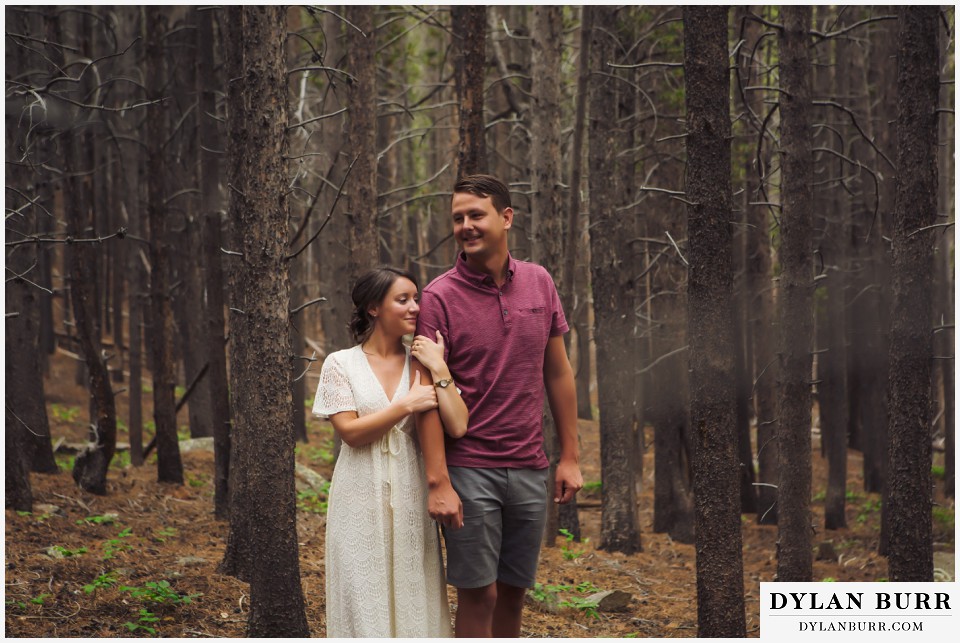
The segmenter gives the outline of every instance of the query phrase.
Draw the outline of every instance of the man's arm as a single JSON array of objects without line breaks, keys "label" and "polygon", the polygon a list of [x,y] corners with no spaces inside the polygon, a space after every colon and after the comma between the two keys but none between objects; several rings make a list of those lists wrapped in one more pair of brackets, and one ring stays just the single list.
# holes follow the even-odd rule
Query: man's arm
[{"label": "man's arm", "polygon": [[547,395],[560,443],[560,456],[556,471],[554,500],[561,504],[569,502],[583,486],[583,479],[579,467],[579,448],[577,430],[576,392],[573,372],[568,361],[562,335],[549,338],[544,358],[543,377]]},{"label": "man's arm", "polygon": [[[450,528],[457,529],[463,526],[463,513],[462,504],[450,481],[445,457],[444,433],[438,410],[431,410],[415,414],[415,420],[420,446],[423,454],[428,492],[428,512],[431,518]],[[413,362],[413,367],[420,375],[422,383],[432,383],[431,372],[418,362]]]}]

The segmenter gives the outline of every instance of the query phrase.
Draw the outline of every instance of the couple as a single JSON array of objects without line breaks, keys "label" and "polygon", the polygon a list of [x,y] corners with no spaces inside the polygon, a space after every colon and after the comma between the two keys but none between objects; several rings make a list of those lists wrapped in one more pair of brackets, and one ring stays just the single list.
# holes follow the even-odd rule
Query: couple
[{"label": "couple", "polygon": [[[544,268],[511,258],[506,238],[514,220],[508,187],[492,176],[474,175],[457,180],[452,201],[453,234],[461,250],[455,267],[428,284],[419,300],[416,279],[405,271],[380,267],[363,275],[353,289],[354,317],[351,327],[358,345],[329,355],[323,365],[313,412],[329,419],[344,442],[331,483],[326,539],[327,635],[331,637],[442,637],[451,635],[438,535],[433,520],[442,526],[447,555],[447,582],[457,588],[456,636],[463,637],[518,637],[524,594],[534,584],[547,507],[547,461],[542,448],[542,402],[545,389],[562,446],[552,500],[567,503],[583,485],[579,469],[574,381],[561,337],[568,329],[553,281]],[[411,349],[404,348],[402,336],[417,332]]]}]

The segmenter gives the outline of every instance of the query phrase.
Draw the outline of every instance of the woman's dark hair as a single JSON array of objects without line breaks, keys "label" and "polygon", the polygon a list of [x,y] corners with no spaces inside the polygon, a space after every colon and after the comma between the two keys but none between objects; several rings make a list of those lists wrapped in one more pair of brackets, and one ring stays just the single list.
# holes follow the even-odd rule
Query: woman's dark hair
[{"label": "woman's dark hair", "polygon": [[408,279],[419,289],[418,281],[412,273],[395,267],[387,266],[381,266],[370,270],[362,275],[355,284],[352,291],[352,299],[354,307],[350,324],[350,330],[356,343],[361,343],[367,339],[372,331],[373,323],[368,310],[381,303],[396,280],[401,277]]}]

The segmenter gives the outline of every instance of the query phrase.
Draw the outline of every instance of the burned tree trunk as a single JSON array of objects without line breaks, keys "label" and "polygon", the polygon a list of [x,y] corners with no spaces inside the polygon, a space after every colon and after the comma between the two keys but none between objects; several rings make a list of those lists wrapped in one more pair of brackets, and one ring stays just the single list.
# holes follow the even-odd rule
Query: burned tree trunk
[{"label": "burned tree trunk", "polygon": [[347,26],[347,70],[357,78],[347,86],[349,111],[346,144],[348,153],[356,159],[347,184],[348,194],[346,215],[349,222],[349,280],[352,285],[360,275],[377,264],[379,256],[379,239],[376,202],[377,192],[376,185],[377,171],[376,136],[375,43],[373,6],[349,6],[346,11],[346,17],[356,28]]},{"label": "burned tree trunk", "polygon": [[589,136],[589,157],[591,269],[596,330],[597,361],[606,366],[598,371],[602,490],[601,549],[631,553],[642,550],[633,473],[635,456],[632,421],[632,379],[620,375],[633,366],[623,348],[624,338],[631,336],[633,319],[624,314],[623,301],[632,302],[635,283],[631,275],[619,268],[629,251],[629,239],[620,230],[620,216],[616,209],[617,202],[616,141],[615,132],[617,109],[615,80],[607,75],[607,63],[612,59],[615,27],[615,9],[611,7],[590,7],[584,9],[592,13],[591,68],[591,94]]},{"label": "burned tree trunk", "polygon": [[457,177],[486,171],[487,167],[484,132],[484,81],[486,62],[485,44],[486,40],[486,7],[481,5],[452,5],[451,10],[452,28],[455,52],[456,82],[460,116]]},{"label": "burned tree trunk", "polygon": [[727,12],[726,7],[685,7],[683,11],[686,120],[688,229],[690,263],[688,287],[688,329],[690,368],[690,416],[697,443],[694,453],[694,481],[698,615],[698,637],[745,637],[736,416],[731,291],[734,279],[730,221],[731,210],[729,87],[726,40]]},{"label": "burned tree trunk", "polygon": [[933,356],[932,314],[933,298],[932,283],[934,231],[928,228],[935,223],[937,207],[937,150],[939,78],[938,8],[934,6],[913,6],[901,8],[898,20],[898,116],[897,120],[898,176],[893,241],[894,306],[892,319],[888,397],[890,426],[889,475],[889,567],[891,580],[902,582],[928,582],[933,580],[931,493],[930,387]]},{"label": "burned tree trunk", "polygon": [[811,19],[811,7],[783,6],[783,25],[780,35],[781,94],[780,98],[781,130],[782,205],[780,258],[782,269],[779,282],[780,368],[781,375],[779,441],[780,471],[778,525],[778,581],[799,582],[812,580],[811,479],[811,359],[813,339],[813,282],[811,228],[811,189],[813,173],[809,123],[810,91],[809,31]]},{"label": "burned tree trunk", "polygon": [[[556,280],[560,279],[563,269],[563,226],[561,194],[560,147],[561,125],[560,65],[562,38],[562,11],[560,7],[537,6],[532,8],[532,54],[533,96],[531,164],[532,193],[531,226],[533,233],[532,260],[544,267]],[[551,464],[547,487],[548,501],[548,516],[543,541],[549,546],[555,544],[560,524],[560,510],[567,507],[551,502],[554,486],[554,480],[560,445],[548,400],[544,400],[543,414],[544,447]],[[579,538],[579,525],[574,498],[572,515],[563,527]],[[572,234],[567,237],[567,243],[574,243],[575,238]]]},{"label": "burned tree trunk", "polygon": [[231,496],[231,528],[224,567],[250,582],[251,602],[247,635],[253,637],[309,636],[299,569],[294,478],[294,437],[291,420],[288,268],[285,257],[288,232],[286,129],[288,118],[284,47],[286,30],[285,7],[231,7],[227,9],[227,77],[231,79],[228,102],[229,152],[230,216],[238,230],[239,256],[232,281],[234,312],[231,316],[231,380],[236,415]]},{"label": "burned tree trunk", "polygon": [[214,442],[214,504],[216,517],[221,520],[229,519],[230,412],[225,350],[224,283],[221,261],[221,229],[223,201],[220,190],[220,162],[219,154],[222,144],[216,116],[217,112],[215,89],[218,85],[214,62],[214,24],[212,10],[197,11],[197,85],[200,119],[198,153],[199,157],[201,201],[203,276],[206,292],[205,318],[202,332],[205,338],[209,400],[201,400],[201,404],[209,404]]},{"label": "burned tree trunk", "polygon": [[[178,444],[175,403],[175,381],[173,349],[173,316],[170,299],[169,264],[169,251],[163,157],[164,133],[163,104],[159,102],[149,105],[146,126],[146,139],[148,194],[147,214],[150,239],[150,310],[149,341],[153,357],[153,387],[158,473],[158,481],[183,484],[183,470]],[[163,8],[152,6],[146,10],[148,16],[144,22],[146,41],[147,90],[151,100],[159,101],[164,79],[164,58],[163,37],[167,30],[166,12]]]}]

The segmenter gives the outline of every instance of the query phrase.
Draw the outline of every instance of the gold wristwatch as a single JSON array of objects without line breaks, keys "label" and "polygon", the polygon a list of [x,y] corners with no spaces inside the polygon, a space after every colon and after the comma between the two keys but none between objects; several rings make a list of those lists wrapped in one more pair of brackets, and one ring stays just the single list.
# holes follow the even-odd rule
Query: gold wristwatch
[{"label": "gold wristwatch", "polygon": [[445,388],[454,382],[451,378],[444,378],[446,379],[441,379],[435,382],[433,386],[440,388]]}]

